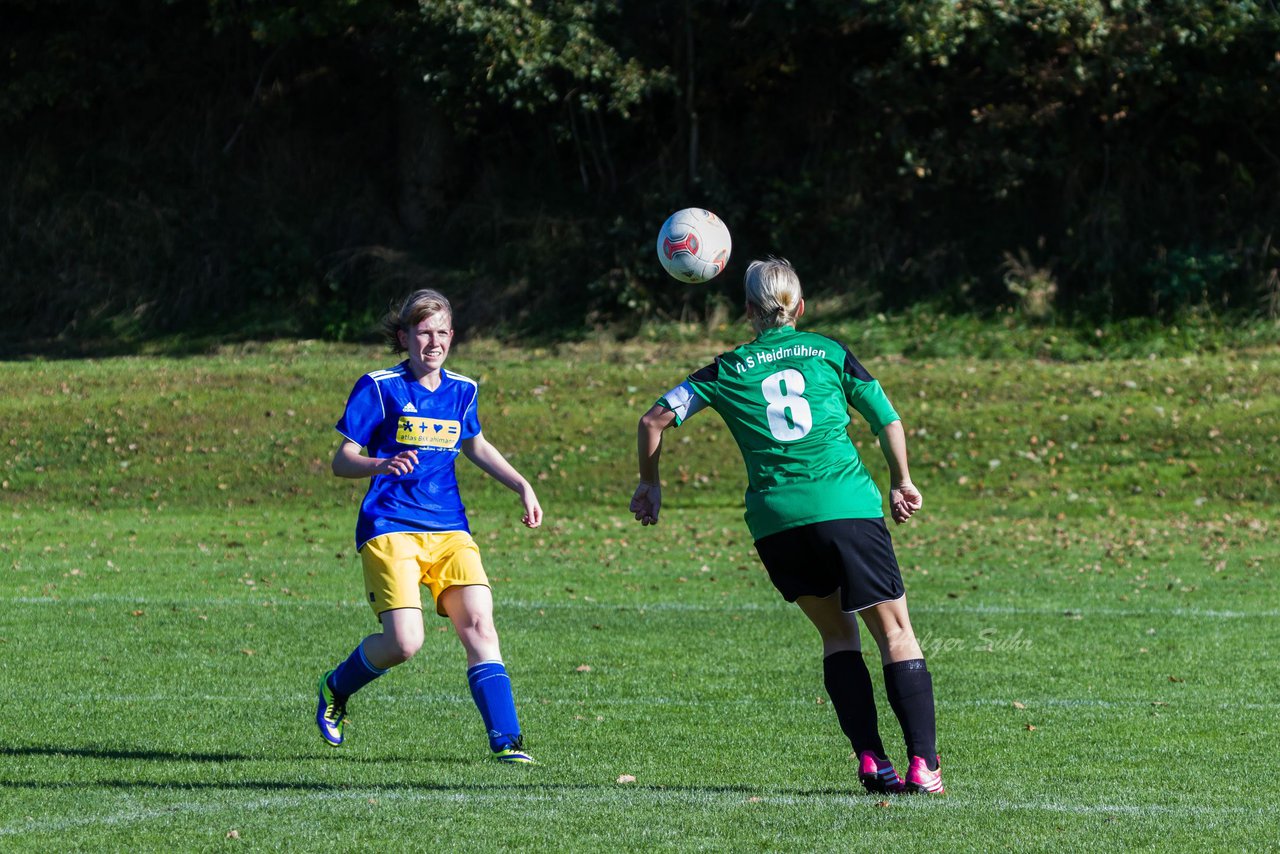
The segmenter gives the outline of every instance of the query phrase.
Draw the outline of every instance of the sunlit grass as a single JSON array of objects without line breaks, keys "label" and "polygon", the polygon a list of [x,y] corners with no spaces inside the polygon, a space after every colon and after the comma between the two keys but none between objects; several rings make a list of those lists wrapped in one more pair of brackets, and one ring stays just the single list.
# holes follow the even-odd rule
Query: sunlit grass
[{"label": "sunlit grass", "polygon": [[[1063,363],[966,358],[864,359],[904,414],[925,512],[894,533],[915,621],[936,678],[946,799],[876,799],[860,795],[822,686],[816,636],[767,583],[741,521],[742,465],[717,416],[709,413],[667,436],[665,517],[656,529],[639,529],[624,510],[633,482],[634,420],[653,398],[711,357],[718,346],[692,340],[653,346],[601,343],[513,351],[488,341],[458,345],[450,366],[480,380],[484,432],[538,485],[548,520],[539,532],[521,529],[515,497],[462,464],[463,492],[496,589],[498,622],[537,769],[491,768],[462,674],[461,651],[443,621],[430,616],[424,652],[353,700],[351,742],[332,752],[313,733],[312,682],[375,625],[361,598],[351,532],[361,486],[329,475],[335,422],[353,380],[390,359],[377,350],[304,343],[231,349],[209,357],[10,362],[0,368],[0,574],[0,690],[9,712],[0,757],[0,848],[169,850],[245,843],[259,848],[825,850],[887,844],[967,849],[1053,849],[1091,843],[1129,848],[1251,848],[1274,832],[1280,781],[1268,762],[1278,713],[1270,664],[1280,597],[1275,577],[1280,351],[1227,352],[1174,359]],[[854,435],[873,470],[883,468],[869,434],[855,423]],[[900,759],[896,725],[882,702],[882,732]]]}]

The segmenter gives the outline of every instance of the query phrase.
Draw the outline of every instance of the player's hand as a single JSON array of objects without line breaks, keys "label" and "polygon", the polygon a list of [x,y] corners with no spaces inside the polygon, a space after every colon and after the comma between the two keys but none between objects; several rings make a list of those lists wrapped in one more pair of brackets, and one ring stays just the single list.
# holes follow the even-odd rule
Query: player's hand
[{"label": "player's hand", "polygon": [[922,506],[922,495],[910,481],[905,481],[900,484],[893,486],[890,491],[890,509],[893,520],[898,524],[902,524],[911,518]]},{"label": "player's hand", "polygon": [[417,453],[414,449],[400,452],[391,458],[382,459],[377,468],[377,473],[396,476],[407,474],[413,470],[417,463]]},{"label": "player's hand", "polygon": [[540,526],[543,519],[543,512],[539,502],[531,486],[526,483],[525,488],[521,490],[521,497],[525,512],[521,520],[525,526],[532,529]]},{"label": "player's hand", "polygon": [[645,526],[657,524],[662,499],[660,484],[650,484],[642,481],[638,485],[630,503],[630,510],[634,515],[635,519]]}]

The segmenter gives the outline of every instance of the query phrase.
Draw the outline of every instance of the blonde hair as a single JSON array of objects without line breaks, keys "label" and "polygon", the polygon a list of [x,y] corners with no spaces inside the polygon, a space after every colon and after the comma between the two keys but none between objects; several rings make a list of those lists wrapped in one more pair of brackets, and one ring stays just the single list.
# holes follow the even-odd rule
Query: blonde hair
[{"label": "blonde hair", "polygon": [[749,318],[756,331],[784,326],[793,326],[803,297],[799,277],[788,260],[770,256],[765,259],[751,262],[744,276],[744,286],[746,299],[749,305]]},{"label": "blonde hair", "polygon": [[393,353],[405,352],[405,348],[400,341],[399,332],[409,330],[427,318],[443,312],[448,316],[450,325],[452,325],[452,308],[448,299],[441,293],[433,289],[420,289],[412,293],[397,304],[393,304],[390,310],[383,320],[382,325],[384,334]]}]

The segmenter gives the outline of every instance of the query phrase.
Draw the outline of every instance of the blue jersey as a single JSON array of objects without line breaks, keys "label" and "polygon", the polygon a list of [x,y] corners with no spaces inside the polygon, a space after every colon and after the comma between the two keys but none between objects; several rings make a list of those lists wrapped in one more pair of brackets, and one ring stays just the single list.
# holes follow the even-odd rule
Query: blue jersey
[{"label": "blue jersey", "polygon": [[478,385],[467,377],[441,369],[441,385],[433,391],[417,383],[406,361],[392,368],[369,373],[357,380],[336,429],[346,438],[366,448],[370,457],[389,458],[405,450],[417,450],[418,463],[408,475],[374,475],[360,508],[356,530],[357,550],[373,537],[396,532],[470,532],[455,473],[455,463],[463,441],[481,434],[477,410]]}]

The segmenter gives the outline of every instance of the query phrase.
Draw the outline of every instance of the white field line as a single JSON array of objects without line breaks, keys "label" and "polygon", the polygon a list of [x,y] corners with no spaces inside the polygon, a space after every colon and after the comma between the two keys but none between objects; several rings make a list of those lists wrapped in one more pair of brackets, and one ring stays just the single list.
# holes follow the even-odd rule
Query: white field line
[{"label": "white field line", "polygon": [[[930,605],[910,604],[912,613],[1029,616],[1173,617],[1214,620],[1239,619],[1272,619],[1280,617],[1280,609],[1270,609],[1245,611],[1178,607],[1142,609],[1069,605],[1049,607],[1027,607],[992,605]],[[124,595],[92,594],[87,596],[49,597],[6,597],[0,601],[16,605],[90,605],[102,603],[158,607],[261,607],[265,606],[343,608],[368,608],[364,602],[352,600],[336,601],[292,598],[264,598],[260,599],[219,597],[182,599]],[[716,604],[661,602],[642,604],[610,603],[581,599],[564,602],[544,602],[499,599],[496,604],[497,609],[546,610],[598,610],[628,612],[751,612],[788,611],[792,608],[781,600],[776,604],[763,605],[751,602]]]},{"label": "white field line", "polygon": [[[540,810],[556,813],[581,813],[583,809],[612,804],[633,808],[637,801],[649,801],[666,806],[734,808],[750,802],[753,809],[763,805],[871,807],[872,801],[860,793],[773,794],[745,789],[732,791],[652,789],[641,786],[561,787],[552,785],[500,791],[470,790],[463,786],[449,790],[362,789],[317,792],[305,795],[278,795],[231,803],[203,803],[195,800],[196,792],[183,792],[183,800],[158,809],[135,809],[97,815],[68,816],[48,819],[22,819],[0,826],[0,837],[139,824],[156,820],[171,823],[176,813],[206,817],[230,813],[242,823],[248,813],[308,808],[319,802],[348,801],[356,804],[371,801],[456,805],[460,803],[537,804]],[[945,798],[895,798],[895,807],[917,810],[968,810],[1051,813],[1193,820],[1202,828],[1248,819],[1280,817],[1280,807],[1269,803],[1255,806],[1077,803],[1058,800],[1013,800],[966,797],[953,793]]]}]

